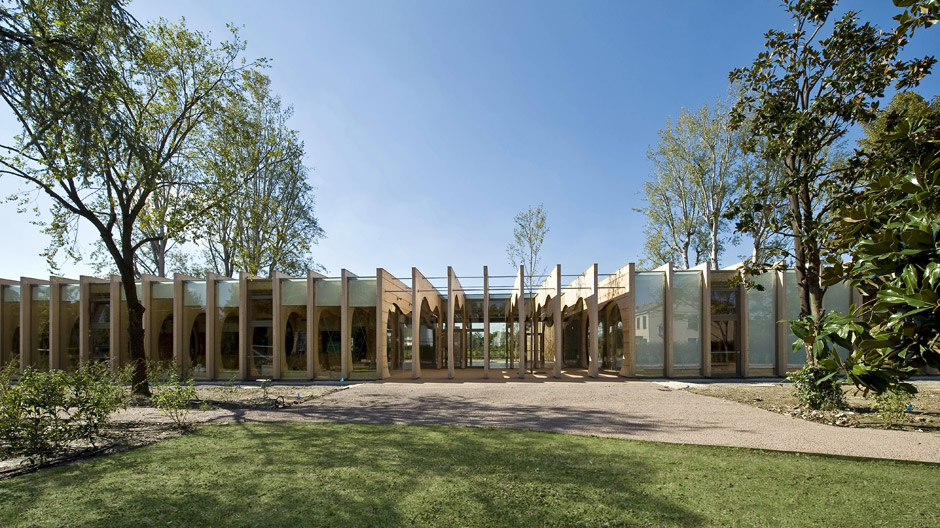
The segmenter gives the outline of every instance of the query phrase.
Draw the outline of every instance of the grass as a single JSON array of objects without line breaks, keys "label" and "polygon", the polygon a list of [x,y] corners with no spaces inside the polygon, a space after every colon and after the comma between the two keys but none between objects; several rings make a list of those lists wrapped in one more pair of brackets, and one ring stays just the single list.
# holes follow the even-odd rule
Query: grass
[{"label": "grass", "polygon": [[940,465],[771,452],[742,449],[664,444],[500,429],[295,423],[205,426],[194,433],[145,448],[49,469],[0,482],[0,526],[409,526],[554,526],[940,526]]}]

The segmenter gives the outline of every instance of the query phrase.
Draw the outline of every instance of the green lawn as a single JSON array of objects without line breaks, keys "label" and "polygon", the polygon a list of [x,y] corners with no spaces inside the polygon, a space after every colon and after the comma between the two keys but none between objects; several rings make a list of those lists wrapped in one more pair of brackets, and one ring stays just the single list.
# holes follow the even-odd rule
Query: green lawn
[{"label": "green lawn", "polygon": [[51,469],[0,482],[0,526],[280,526],[421,525],[444,526],[538,525],[687,526],[940,526],[940,466],[710,447],[673,445],[498,429],[321,424],[207,425],[195,433],[146,448]]}]

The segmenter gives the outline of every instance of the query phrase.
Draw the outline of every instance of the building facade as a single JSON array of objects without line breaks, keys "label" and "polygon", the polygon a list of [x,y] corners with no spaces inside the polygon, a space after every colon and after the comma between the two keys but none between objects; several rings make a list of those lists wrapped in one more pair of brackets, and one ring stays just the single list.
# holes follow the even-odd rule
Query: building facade
[{"label": "building facade", "polygon": [[[579,275],[564,275],[557,265],[534,292],[525,293],[526,275],[521,267],[514,276],[491,276],[484,266],[481,275],[460,277],[449,267],[446,276],[427,277],[414,268],[410,278],[397,278],[381,268],[366,278],[344,270],[338,278],[310,272],[304,277],[254,277],[244,274],[236,279],[214,275],[199,278],[177,275],[172,279],[144,276],[135,286],[144,306],[145,356],[150,360],[176,361],[184,375],[199,380],[274,380],[381,379],[396,375],[419,378],[426,369],[445,370],[450,378],[456,369],[478,369],[480,378],[488,377],[490,368],[511,369],[521,377],[535,371],[560,377],[565,369],[584,369],[591,377],[605,371],[627,377],[748,377],[781,376],[805,363],[805,352],[791,349],[795,337],[784,320],[797,318],[799,309],[794,271],[769,272],[757,278],[761,291],[729,283],[738,269],[709,270],[707,266],[675,271],[670,264],[654,271],[638,271],[631,264],[601,277],[595,264]],[[84,276],[77,280],[63,278],[0,280],[0,362],[18,361],[21,368],[72,369],[84,361],[109,361],[115,370],[128,362],[127,307],[120,278],[102,279]],[[826,293],[826,309],[844,312],[858,300],[856,291],[839,284]]]}]

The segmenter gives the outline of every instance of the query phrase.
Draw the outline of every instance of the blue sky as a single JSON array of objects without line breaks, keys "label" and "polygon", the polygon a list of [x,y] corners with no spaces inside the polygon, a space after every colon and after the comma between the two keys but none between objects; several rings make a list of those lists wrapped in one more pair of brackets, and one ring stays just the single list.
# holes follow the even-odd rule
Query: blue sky
[{"label": "blue sky", "polygon": [[[226,22],[239,26],[248,46],[246,57],[269,57],[273,89],[296,110],[291,123],[305,141],[312,183],[317,189],[317,214],[328,236],[312,249],[315,259],[336,276],[343,267],[361,275],[372,275],[378,266],[405,277],[415,265],[427,275],[444,275],[449,264],[462,275],[479,275],[484,264],[494,273],[509,273],[505,247],[511,238],[513,215],[532,204],[544,203],[551,229],[543,251],[545,262],[562,264],[564,273],[579,273],[596,261],[603,274],[642,257],[644,217],[632,209],[643,206],[642,183],[651,173],[646,154],[669,117],[675,119],[682,107],[694,109],[726,93],[729,70],[749,64],[761,50],[766,29],[791,27],[778,2],[749,0],[657,2],[387,1],[271,2],[227,1],[136,1],[128,9],[141,20],[185,18],[189,27],[209,32],[216,41],[226,38]],[[3,247],[15,249],[0,262],[0,277],[43,276],[49,273],[38,254],[47,241],[11,203],[0,206]],[[893,8],[885,0],[847,3],[887,28]],[[940,51],[940,29],[917,34],[906,55]],[[0,136],[6,140],[18,130],[2,109]],[[936,73],[918,91],[931,97],[940,91]],[[87,264],[63,266],[69,276],[92,273]],[[745,248],[725,254],[723,264],[735,263]],[[3,178],[0,193],[7,195],[18,186]]]}]

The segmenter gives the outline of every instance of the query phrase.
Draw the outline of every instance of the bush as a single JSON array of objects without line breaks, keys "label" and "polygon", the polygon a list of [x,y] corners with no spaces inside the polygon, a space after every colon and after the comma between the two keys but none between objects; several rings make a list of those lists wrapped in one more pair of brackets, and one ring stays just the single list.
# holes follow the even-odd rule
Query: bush
[{"label": "bush", "polygon": [[807,365],[787,376],[794,385],[795,394],[801,405],[810,409],[821,410],[836,410],[846,408],[847,404],[842,387],[843,383],[833,375],[833,371],[817,366]]},{"label": "bush", "polygon": [[896,425],[905,419],[908,408],[913,400],[914,395],[907,391],[899,389],[894,389],[879,394],[869,393],[874,401],[874,406],[879,416],[885,424],[886,428]]},{"label": "bush", "polygon": [[181,430],[191,426],[188,419],[192,400],[196,398],[195,384],[191,378],[182,383],[174,372],[167,381],[154,384],[155,391],[151,398],[152,402],[160,409],[162,415],[168,415]]},{"label": "bush", "polygon": [[5,367],[0,374],[0,454],[5,457],[22,456],[32,463],[41,462],[61,453],[74,442],[84,440],[94,445],[103,427],[109,423],[110,414],[124,407],[125,393],[113,383],[106,366],[97,364],[81,365],[77,371],[72,373],[56,370],[45,372],[27,368],[20,376],[16,384],[11,383],[15,368]]}]

